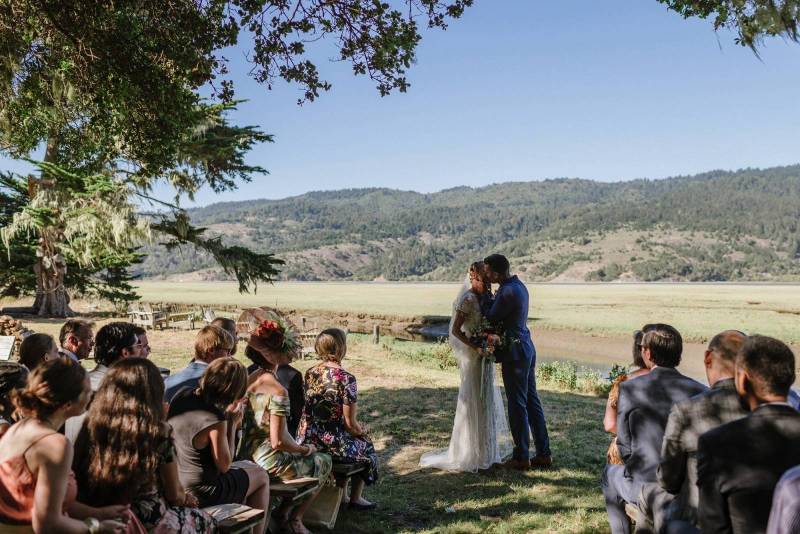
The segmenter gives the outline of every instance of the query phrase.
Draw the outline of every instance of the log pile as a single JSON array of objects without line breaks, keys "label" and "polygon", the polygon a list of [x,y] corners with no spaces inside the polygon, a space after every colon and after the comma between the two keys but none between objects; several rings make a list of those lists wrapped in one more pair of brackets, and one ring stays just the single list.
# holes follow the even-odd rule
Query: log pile
[{"label": "log pile", "polygon": [[18,360],[19,356],[19,346],[24,338],[33,333],[32,331],[23,326],[22,322],[8,315],[0,315],[0,336],[14,336],[16,339],[14,350],[11,356],[11,360]]}]

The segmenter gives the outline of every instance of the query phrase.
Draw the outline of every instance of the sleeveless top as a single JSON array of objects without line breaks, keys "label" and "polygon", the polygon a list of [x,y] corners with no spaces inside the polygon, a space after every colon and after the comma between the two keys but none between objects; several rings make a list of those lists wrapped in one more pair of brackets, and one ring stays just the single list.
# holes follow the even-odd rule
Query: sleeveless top
[{"label": "sleeveless top", "polygon": [[[40,437],[31,443],[25,451],[0,463],[0,523],[19,525],[30,525],[32,521],[32,512],[34,504],[34,497],[37,480],[30,470],[24,456],[30,448],[43,438],[57,433],[53,432]],[[77,492],[77,484],[74,476],[74,472],[70,471],[67,483],[67,489],[62,507],[64,511],[76,500]]]},{"label": "sleeveless top", "polygon": [[194,438],[202,431],[226,419],[219,409],[206,403],[189,388],[180,392],[172,401],[168,415],[168,422],[172,428],[175,447],[177,451],[179,477],[182,484],[187,488],[216,483],[219,473],[214,460],[210,443],[200,450],[193,445]]}]

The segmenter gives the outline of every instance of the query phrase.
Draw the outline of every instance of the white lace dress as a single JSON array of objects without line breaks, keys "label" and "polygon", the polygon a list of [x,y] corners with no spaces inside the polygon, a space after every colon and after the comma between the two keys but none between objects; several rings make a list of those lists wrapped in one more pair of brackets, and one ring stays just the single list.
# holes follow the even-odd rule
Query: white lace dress
[{"label": "white lace dress", "polygon": [[[480,469],[487,469],[511,453],[513,446],[501,393],[495,382],[495,366],[486,361],[472,348],[464,344],[451,334],[450,343],[458,360],[461,380],[458,395],[455,416],[449,447],[424,454],[420,460],[420,466],[453,471],[475,472]],[[482,320],[478,297],[464,287],[454,303],[453,316],[460,311],[465,317],[462,330],[468,337],[479,328]]]}]

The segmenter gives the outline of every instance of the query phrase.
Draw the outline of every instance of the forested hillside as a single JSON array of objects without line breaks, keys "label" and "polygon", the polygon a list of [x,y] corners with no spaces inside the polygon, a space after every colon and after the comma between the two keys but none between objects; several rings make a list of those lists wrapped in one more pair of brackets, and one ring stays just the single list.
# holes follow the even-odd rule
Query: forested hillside
[{"label": "forested hillside", "polygon": [[[678,280],[701,281],[744,280],[798,280],[800,271],[800,165],[759,170],[719,171],[688,177],[608,183],[574,179],[503,183],[481,188],[462,187],[429,194],[382,189],[369,189],[316,192],[281,200],[260,200],[216,204],[191,211],[192,222],[209,227],[209,233],[223,235],[226,242],[243,244],[274,253],[287,260],[282,277],[295,280],[460,280],[469,262],[496,251],[507,255],[528,280]],[[211,259],[191,253],[168,253],[156,247],[140,268],[143,276],[164,276],[192,272],[194,277],[217,278]]]}]

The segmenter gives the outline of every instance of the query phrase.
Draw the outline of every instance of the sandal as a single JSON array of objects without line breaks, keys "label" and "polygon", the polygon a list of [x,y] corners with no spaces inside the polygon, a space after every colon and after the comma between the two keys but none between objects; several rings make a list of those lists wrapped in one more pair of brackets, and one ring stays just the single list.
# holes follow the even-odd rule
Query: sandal
[{"label": "sandal", "polygon": [[281,528],[281,532],[288,534],[312,534],[304,525],[301,520],[295,518],[287,521],[283,524]]}]

